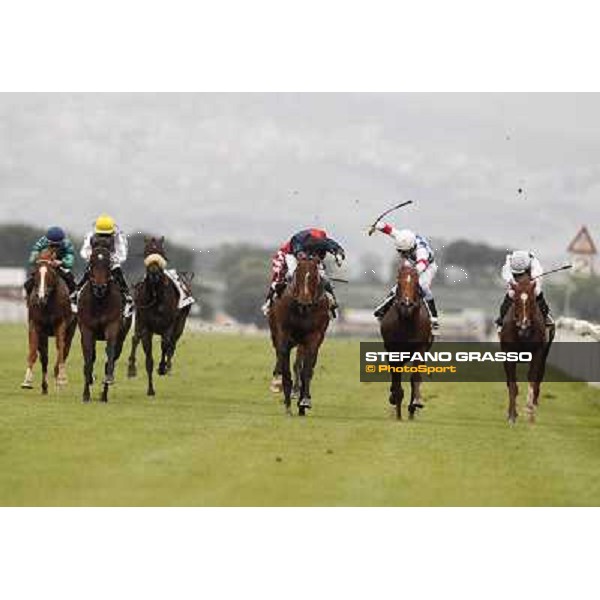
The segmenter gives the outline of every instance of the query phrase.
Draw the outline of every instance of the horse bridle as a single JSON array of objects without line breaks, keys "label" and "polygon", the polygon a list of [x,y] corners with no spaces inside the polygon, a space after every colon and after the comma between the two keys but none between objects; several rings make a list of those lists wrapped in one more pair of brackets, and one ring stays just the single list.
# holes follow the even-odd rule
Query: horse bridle
[{"label": "horse bridle", "polygon": [[[108,250],[104,248],[100,248],[95,256],[99,260],[108,263],[107,269],[108,273],[108,278],[106,283],[99,284],[94,280],[93,273],[93,266],[90,262],[89,269],[89,280],[92,291],[95,298],[100,299],[105,298],[110,284],[113,280],[112,274],[110,268],[110,254]],[[108,261],[102,252],[108,252]]]}]

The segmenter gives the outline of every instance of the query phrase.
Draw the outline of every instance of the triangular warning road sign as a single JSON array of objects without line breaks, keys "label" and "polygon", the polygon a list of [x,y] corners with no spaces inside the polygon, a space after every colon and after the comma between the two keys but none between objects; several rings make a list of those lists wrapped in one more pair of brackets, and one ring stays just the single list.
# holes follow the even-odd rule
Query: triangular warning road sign
[{"label": "triangular warning road sign", "polygon": [[578,233],[568,247],[568,252],[573,254],[592,255],[597,254],[597,249],[586,226],[582,226]]}]

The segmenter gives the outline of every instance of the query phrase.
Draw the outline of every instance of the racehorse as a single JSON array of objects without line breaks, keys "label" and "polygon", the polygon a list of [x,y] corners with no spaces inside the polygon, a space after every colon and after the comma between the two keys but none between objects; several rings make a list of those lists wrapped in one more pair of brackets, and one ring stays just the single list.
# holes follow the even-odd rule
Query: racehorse
[{"label": "racehorse", "polygon": [[[386,352],[399,352],[422,353],[427,351],[431,348],[433,341],[429,312],[421,296],[419,282],[419,274],[414,265],[408,259],[402,259],[399,265],[397,274],[396,291],[394,302],[381,321],[380,329]],[[396,416],[398,420],[402,420],[401,406],[404,395],[402,384],[402,373],[392,371],[391,376],[392,380],[390,390],[389,402],[396,407]],[[421,373],[413,372],[410,377],[411,387],[411,397],[408,409],[410,419],[414,418],[415,413],[418,409],[423,407],[421,396]],[[405,362],[392,363],[394,367],[404,366]],[[418,367],[419,361],[413,361],[413,367]]]},{"label": "racehorse", "polygon": [[323,341],[330,319],[330,310],[319,268],[319,259],[315,257],[300,258],[291,281],[280,298],[275,301],[269,313],[269,321],[272,343],[276,353],[276,361],[271,389],[276,391],[280,375],[283,390],[286,413],[291,416],[291,400],[293,388],[292,376],[290,370],[290,357],[292,349],[297,347],[296,359],[294,369],[296,376],[296,387],[298,391],[298,408],[300,416],[304,416],[307,409],[312,408],[310,386],[320,347]]},{"label": "racehorse", "polygon": [[[529,422],[534,424],[540,391],[545,372],[547,358],[555,335],[555,329],[554,324],[547,329],[544,317],[536,300],[536,281],[527,274],[523,274],[517,278],[516,283],[511,284],[513,295],[513,302],[504,319],[500,333],[500,344],[503,351],[531,352],[532,356],[527,375],[529,386],[526,407]],[[517,376],[517,363],[505,361],[504,366],[509,397],[508,416],[508,422],[513,425],[518,417],[517,404],[518,389]]]},{"label": "racehorse", "polygon": [[57,271],[58,263],[54,249],[50,248],[41,253],[37,261],[33,275],[33,287],[27,299],[29,338],[29,349],[26,374],[20,388],[33,389],[33,367],[39,353],[42,370],[42,394],[46,395],[48,391],[47,373],[48,369],[48,338],[54,336],[56,340],[57,355],[54,373],[57,389],[67,384],[66,364],[76,327],[76,320],[71,310],[68,287]]},{"label": "racehorse", "polygon": [[136,359],[136,349],[141,340],[145,355],[148,381],[147,396],[154,396],[153,372],[154,362],[152,351],[152,341],[154,333],[161,336],[161,358],[158,369],[158,375],[163,376],[170,372],[177,343],[183,332],[191,307],[190,305],[178,309],[179,293],[173,281],[164,273],[167,264],[164,248],[164,238],[146,238],[144,252],[146,271],[144,279],[135,286],[134,296],[135,310],[135,327],[129,360],[128,377],[137,376]]},{"label": "racehorse", "polygon": [[111,273],[111,261],[109,244],[99,240],[93,247],[89,264],[89,279],[80,292],[78,303],[78,318],[84,362],[84,381],[83,402],[90,402],[90,387],[94,380],[93,370],[96,357],[96,341],[106,341],[106,360],[101,401],[108,402],[108,389],[114,382],[114,373],[115,365],[121,353],[126,336],[131,326],[132,317],[123,318],[123,299],[118,284],[113,279]]}]

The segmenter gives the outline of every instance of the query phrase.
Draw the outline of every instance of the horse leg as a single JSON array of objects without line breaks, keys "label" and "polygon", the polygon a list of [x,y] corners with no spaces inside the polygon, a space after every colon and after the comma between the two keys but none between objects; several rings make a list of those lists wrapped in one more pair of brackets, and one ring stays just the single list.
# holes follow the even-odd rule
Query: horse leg
[{"label": "horse leg", "polygon": [[90,387],[93,381],[93,372],[95,357],[95,347],[96,343],[93,334],[88,330],[81,329],[81,341],[82,351],[84,358],[84,367],[83,371],[84,377],[84,387],[82,401],[86,403],[90,401]]},{"label": "horse leg", "polygon": [[531,424],[535,423],[536,415],[536,408],[538,405],[542,375],[544,368],[543,357],[540,356],[539,350],[530,365],[528,375],[529,384],[526,408],[528,417],[528,422]]},{"label": "horse leg", "polygon": [[299,399],[304,397],[304,393],[302,389],[302,375],[304,359],[304,346],[300,344],[297,348],[293,371],[294,373],[294,378],[292,390],[292,398],[297,398]]},{"label": "horse leg", "polygon": [[38,352],[39,336],[34,324],[30,320],[28,336],[29,340],[29,350],[27,358],[27,367],[23,383],[21,384],[21,388],[26,389],[33,389],[33,368],[37,359]]},{"label": "horse leg", "polygon": [[311,394],[311,385],[315,367],[318,356],[319,348],[323,340],[323,336],[320,332],[318,335],[311,336],[304,345],[302,353],[303,360],[300,373],[301,381],[299,407],[302,416],[306,409],[312,409]]},{"label": "horse leg", "polygon": [[161,343],[161,358],[158,369],[158,376],[165,376],[167,373],[167,364],[168,358],[172,352],[173,345],[172,338],[172,333],[168,332],[162,336]]},{"label": "horse leg", "polygon": [[133,378],[137,376],[136,355],[137,348],[140,342],[140,337],[138,332],[136,331],[132,338],[131,350],[130,355],[128,361],[128,372],[127,374],[128,378]]},{"label": "horse leg", "polygon": [[518,387],[516,379],[516,363],[510,362],[506,362],[504,363],[509,399],[508,415],[507,416],[509,424],[514,425],[516,422],[518,416],[517,405]]},{"label": "horse leg", "polygon": [[410,403],[408,408],[409,412],[409,419],[413,420],[415,412],[419,409],[424,407],[421,401],[421,390],[422,378],[420,373],[413,373],[411,376],[411,396]]},{"label": "horse leg", "polygon": [[278,351],[279,358],[282,374],[282,382],[284,397],[284,403],[287,414],[291,416],[291,402],[292,380],[290,369],[290,361],[291,345],[289,341],[284,341]]},{"label": "horse leg", "polygon": [[276,355],[274,367],[272,373],[272,378],[269,389],[273,393],[281,393],[283,388],[282,383],[281,366],[278,352],[277,351],[278,346],[277,337],[277,330],[274,322],[272,312],[269,317],[269,323],[271,334],[271,341]]},{"label": "horse leg", "polygon": [[396,409],[396,417],[398,420],[402,420],[401,410],[401,406],[404,395],[404,392],[402,388],[402,374],[397,372],[392,372],[392,382],[390,388],[390,395],[389,400],[390,404],[395,405]]},{"label": "horse leg", "polygon": [[153,347],[152,342],[153,334],[148,331],[142,334],[141,337],[142,346],[145,354],[145,362],[148,382],[147,393],[148,396],[155,396],[155,390],[153,384],[153,370],[154,366],[153,355]]},{"label": "horse leg", "polygon": [[40,360],[42,368],[42,394],[47,396],[48,392],[48,335],[42,334],[39,338],[39,350]]},{"label": "horse leg", "polygon": [[67,384],[66,367],[66,347],[67,327],[67,323],[63,321],[57,328],[55,332],[56,340],[56,345],[57,355],[54,375],[55,375],[57,389],[58,389]]}]

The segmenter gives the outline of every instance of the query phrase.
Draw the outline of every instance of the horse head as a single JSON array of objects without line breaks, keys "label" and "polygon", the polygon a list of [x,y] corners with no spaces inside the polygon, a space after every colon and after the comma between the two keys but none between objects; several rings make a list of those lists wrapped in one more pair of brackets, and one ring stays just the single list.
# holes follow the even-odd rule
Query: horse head
[{"label": "horse head", "polygon": [[56,250],[50,247],[41,252],[37,260],[33,278],[34,278],[34,285],[32,298],[39,306],[45,306],[52,292],[56,287],[58,283],[58,275],[56,271],[55,262],[57,259]]},{"label": "horse head", "polygon": [[166,259],[166,255],[164,247],[165,238],[162,235],[160,238],[151,236],[144,237],[144,259],[154,254],[159,255]]},{"label": "horse head", "polygon": [[319,268],[320,260],[316,257],[308,257],[306,258],[299,258],[297,266],[293,276],[291,287],[291,292],[294,303],[301,313],[305,313],[317,304],[322,295],[322,282]]},{"label": "horse head", "polygon": [[537,307],[536,296],[536,282],[529,277],[529,275],[524,275],[515,282],[511,284],[511,288],[514,302],[514,321],[519,339],[527,339],[532,335],[533,327],[535,320]]},{"label": "horse head", "polygon": [[158,253],[152,253],[144,257],[144,264],[146,268],[146,277],[149,282],[155,285],[161,281],[167,265],[167,262],[163,255]]},{"label": "horse head", "polygon": [[98,299],[106,297],[108,291],[109,285],[112,280],[111,269],[111,260],[110,251],[103,243],[93,246],[89,264],[89,280],[94,297]]},{"label": "horse head", "polygon": [[420,302],[420,297],[419,276],[418,272],[412,263],[409,260],[403,259],[398,268],[396,286],[396,307],[401,318],[410,318]]}]

